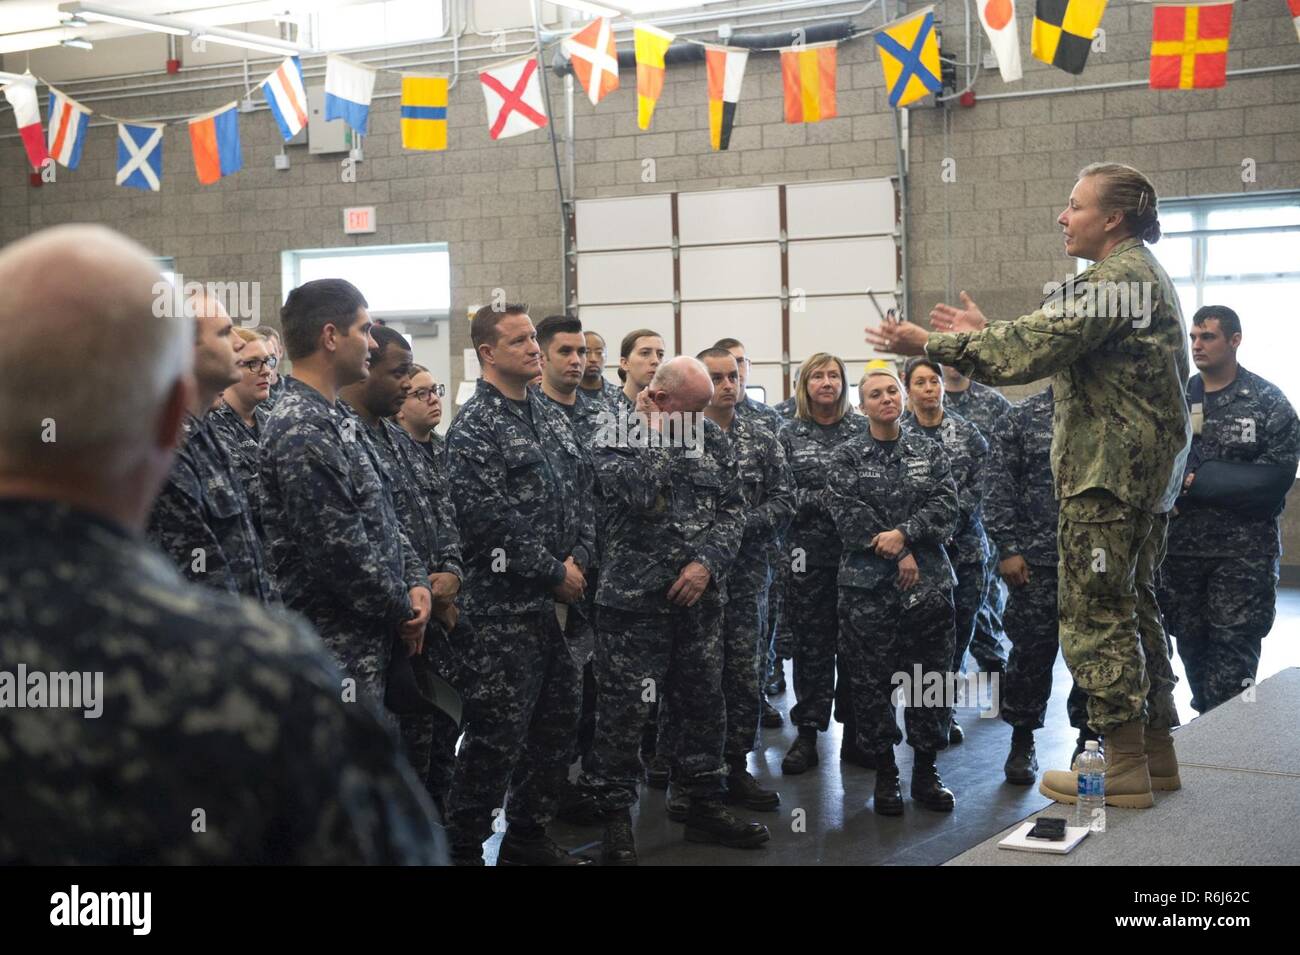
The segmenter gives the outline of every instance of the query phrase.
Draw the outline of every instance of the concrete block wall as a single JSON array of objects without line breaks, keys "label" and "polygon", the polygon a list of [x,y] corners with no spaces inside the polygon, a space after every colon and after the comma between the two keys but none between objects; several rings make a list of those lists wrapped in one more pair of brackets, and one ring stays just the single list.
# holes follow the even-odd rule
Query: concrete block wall
[{"label": "concrete block wall", "polygon": [[[60,221],[106,222],[170,257],[187,279],[260,281],[262,314],[273,319],[280,303],[280,251],[445,240],[451,252],[453,388],[461,372],[460,350],[469,346],[465,310],[503,287],[509,299],[530,302],[537,317],[561,308],[560,218],[551,143],[544,130],[492,143],[478,77],[466,68],[450,94],[448,151],[414,154],[401,150],[397,98],[376,99],[355,184],[341,181],[340,159],[290,148],[291,169],[277,172],[271,164],[281,140],[266,111],[241,116],[244,170],[210,187],[197,184],[184,127],[167,129],[162,193],[151,195],[115,186],[115,129],[92,128],[81,168],[40,189],[29,188],[18,140],[0,138],[0,242]],[[1004,84],[994,70],[982,73],[975,107],[946,112],[924,104],[910,110],[909,281],[914,318],[956,289],[967,288],[992,318],[1017,316],[1038,304],[1043,284],[1074,273],[1055,223],[1080,167],[1096,160],[1128,161],[1147,172],[1165,198],[1300,188],[1300,69],[1232,78],[1223,89],[1181,92],[1132,87],[999,99],[978,98],[1039,89],[1146,80],[1149,64],[1151,6],[1115,0],[1105,13],[1106,52],[1092,52],[1088,68],[1077,80],[1030,58],[1030,4],[1022,3],[1018,23],[1026,76],[1019,84]],[[579,89],[574,99],[576,198],[736,187],[766,183],[895,175],[894,123],[873,42],[859,38],[839,48],[838,117],[807,126],[784,124],[778,56],[751,55],[728,152],[712,152],[708,141],[706,84],[703,63],[671,65],[650,131],[637,130],[634,72],[624,70],[620,89],[594,109]],[[1237,5],[1228,69],[1300,65],[1300,45],[1283,0],[1255,0]],[[88,104],[117,116],[195,115],[236,97],[239,90],[210,90]],[[369,236],[343,236],[341,209],[353,205],[375,205],[379,231]],[[963,45],[962,5],[938,3],[949,47]],[[563,131],[563,81],[551,77],[551,115]],[[376,93],[397,91],[398,76],[381,72]],[[1256,163],[1256,182],[1242,183],[1242,161]],[[955,162],[956,181],[941,179],[945,158]],[[860,18],[866,26],[881,22],[875,9]]]}]

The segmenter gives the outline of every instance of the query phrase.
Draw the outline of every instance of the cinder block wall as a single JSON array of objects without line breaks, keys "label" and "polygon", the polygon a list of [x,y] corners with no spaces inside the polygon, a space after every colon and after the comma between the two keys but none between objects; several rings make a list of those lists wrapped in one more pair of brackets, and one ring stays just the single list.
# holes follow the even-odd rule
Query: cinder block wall
[{"label": "cinder block wall", "polygon": [[[163,192],[152,195],[116,187],[114,128],[91,129],[81,168],[40,189],[29,188],[17,139],[0,139],[0,241],[55,222],[94,221],[111,225],[169,256],[189,279],[261,281],[263,315],[274,318],[281,300],[279,254],[283,249],[446,241],[451,253],[453,373],[459,378],[461,350],[469,346],[465,309],[503,287],[509,299],[528,301],[538,316],[559,309],[561,301],[560,223],[551,143],[544,131],[490,142],[480,86],[473,71],[462,73],[450,97],[450,145],[445,153],[407,153],[401,149],[396,98],[376,101],[355,184],[341,182],[339,157],[313,157],[294,147],[289,171],[272,168],[280,137],[269,112],[240,117],[245,169],[211,187],[197,184],[184,128],[166,131]],[[956,289],[968,289],[990,317],[1015,317],[1038,304],[1043,284],[1073,274],[1055,222],[1080,167],[1095,160],[1124,160],[1146,171],[1166,198],[1300,188],[1300,70],[1232,78],[1223,90],[1158,92],[1139,87],[982,101],[947,113],[926,105],[910,110],[909,276],[914,318]],[[636,129],[635,74],[624,70],[621,89],[593,109],[579,90],[574,102],[577,198],[825,179],[889,176],[897,172],[892,117],[873,43],[859,38],[839,48],[838,118],[804,126],[783,123],[780,66],[776,54],[751,55],[729,152],[709,150],[704,64],[671,65],[650,131]],[[1146,79],[1149,65],[1151,7],[1117,1],[1105,12],[1106,52],[1094,52],[1078,86]],[[1229,61],[1230,70],[1300,63],[1300,42],[1281,1],[1237,4]],[[233,89],[113,101],[98,107],[118,117],[199,113],[236,97]],[[987,71],[976,88],[981,96],[1059,86],[1067,75],[1030,59],[1029,4],[1021,4],[1019,27],[1026,78],[1009,86]],[[341,210],[346,205],[375,205],[379,227],[374,236],[344,237]],[[950,45],[962,43],[962,5],[939,3]],[[563,130],[563,82],[552,80],[550,110]],[[1300,561],[1300,522],[1288,524],[1289,549]],[[377,93],[396,90],[398,77],[380,73]],[[1256,182],[1241,182],[1245,158],[1256,162]],[[956,181],[942,181],[943,160],[954,160]],[[653,181],[643,181],[646,159],[654,159]]]}]

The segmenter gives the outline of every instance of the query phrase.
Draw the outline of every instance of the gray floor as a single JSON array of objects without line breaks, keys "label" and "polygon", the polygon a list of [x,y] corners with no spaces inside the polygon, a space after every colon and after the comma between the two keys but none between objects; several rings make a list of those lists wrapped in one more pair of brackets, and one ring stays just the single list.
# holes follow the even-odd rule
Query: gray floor
[{"label": "gray floor", "polygon": [[[1295,730],[1300,721],[1300,669],[1291,668],[1260,681],[1251,700],[1234,699],[1178,729],[1174,736],[1180,763],[1181,790],[1156,794],[1156,806],[1147,810],[1107,809],[1104,832],[1091,833],[1067,856],[1007,851],[996,844],[1010,832],[1003,832],[954,858],[949,865],[1041,866],[1046,865],[1204,865],[1208,862],[1221,866],[1294,865],[1300,857],[1300,831],[1295,824],[1300,802],[1300,751]],[[1070,818],[1069,807],[1052,805],[1041,815]]]},{"label": "gray floor", "polygon": [[[1011,731],[1000,719],[982,719],[974,708],[958,710],[967,740],[939,756],[939,769],[958,800],[952,814],[937,814],[916,807],[909,799],[903,818],[878,817],[867,804],[875,780],[872,772],[839,762],[840,728],[836,723],[819,741],[820,766],[802,776],[782,777],[779,765],[795,734],[791,726],[763,731],[762,749],[751,757],[750,768],[763,784],[782,793],[780,812],[751,814],[772,829],[772,840],[760,850],[744,851],[686,843],[681,826],[668,820],[663,811],[663,793],[643,787],[639,808],[634,814],[639,855],[643,865],[776,865],[941,864],[1007,829],[1014,823],[1053,804],[1031,787],[1007,785],[1002,773]],[[1264,647],[1259,676],[1261,680],[1285,668],[1300,666],[1300,588],[1280,591],[1277,622]],[[1074,735],[1065,716],[1065,699],[1070,683],[1065,664],[1058,658],[1046,727],[1035,735],[1041,768],[1064,768],[1073,749]],[[564,846],[598,848],[599,831],[556,823],[551,834]],[[1190,709],[1190,691],[1182,681],[1175,694],[1181,717],[1185,723],[1197,715]],[[901,745],[898,752],[906,798],[911,750]],[[501,836],[496,836],[485,846],[487,862],[493,864]],[[792,689],[773,703],[786,715],[793,700]],[[1175,669],[1181,680],[1183,667],[1175,654]]]}]

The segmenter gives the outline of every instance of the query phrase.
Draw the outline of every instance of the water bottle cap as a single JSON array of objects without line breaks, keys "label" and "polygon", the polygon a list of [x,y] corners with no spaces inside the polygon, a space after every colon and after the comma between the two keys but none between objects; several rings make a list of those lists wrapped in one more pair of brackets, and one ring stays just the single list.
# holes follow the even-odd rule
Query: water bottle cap
[{"label": "water bottle cap", "polygon": [[1085,742],[1085,750],[1091,752],[1098,751],[1099,747],[1098,741],[1094,740],[1089,740]]}]

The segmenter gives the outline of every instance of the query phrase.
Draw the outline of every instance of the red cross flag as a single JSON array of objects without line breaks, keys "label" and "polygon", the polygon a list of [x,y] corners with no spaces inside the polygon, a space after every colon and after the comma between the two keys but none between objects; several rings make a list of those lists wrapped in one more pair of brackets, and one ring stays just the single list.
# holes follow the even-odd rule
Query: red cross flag
[{"label": "red cross flag", "polygon": [[513,136],[543,127],[548,123],[538,78],[539,59],[533,56],[480,71],[479,76],[485,96],[490,137],[494,140]]},{"label": "red cross flag", "polygon": [[617,51],[609,20],[601,17],[562,42],[564,51],[571,61],[573,70],[583,85],[593,106],[619,86]]}]

